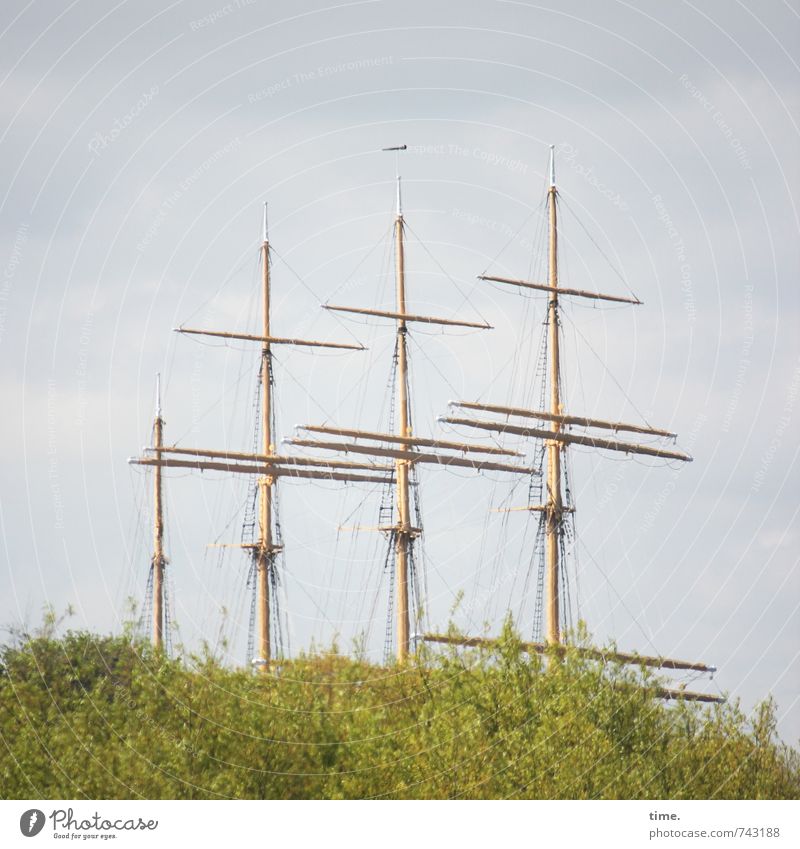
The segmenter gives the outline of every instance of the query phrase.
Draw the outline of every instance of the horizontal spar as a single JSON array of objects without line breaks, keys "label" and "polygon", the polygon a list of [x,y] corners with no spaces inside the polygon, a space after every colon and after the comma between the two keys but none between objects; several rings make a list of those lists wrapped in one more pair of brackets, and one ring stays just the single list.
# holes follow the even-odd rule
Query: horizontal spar
[{"label": "horizontal spar", "polygon": [[[717,671],[715,667],[706,664],[653,656],[646,656],[630,653],[607,651],[585,647],[557,645],[533,642],[521,642],[519,646],[521,651],[528,653],[544,654],[552,650],[564,655],[568,649],[582,656],[598,660],[613,660],[621,663],[676,670],[693,671],[705,673],[713,673]],[[421,638],[427,642],[490,648],[495,646],[500,642],[496,639],[480,637],[464,637],[436,634],[424,634]]]},{"label": "horizontal spar", "polygon": [[494,446],[489,447],[410,436],[406,437],[385,433],[321,426],[298,425],[296,429],[311,432],[397,443],[405,445],[414,445],[488,454],[522,457],[523,455],[519,452]]},{"label": "horizontal spar", "polygon": [[399,449],[383,448],[351,443],[343,443],[311,440],[287,439],[283,441],[292,445],[339,451],[343,453],[360,453],[369,455],[391,457],[412,462],[448,466],[454,466],[470,468],[477,470],[486,470],[510,472],[520,474],[540,474],[539,471],[524,467],[479,460],[471,460],[467,458],[424,453]]},{"label": "horizontal spar", "polygon": [[693,458],[689,455],[683,453],[634,444],[569,433],[517,426],[501,422],[496,423],[449,417],[441,417],[440,421],[451,424],[467,426],[491,431],[544,439],[569,444],[576,444],[633,454],[637,454],[691,462]]},{"label": "horizontal spar", "polygon": [[396,532],[400,533],[404,533],[411,536],[417,537],[422,534],[422,529],[414,526],[403,526],[398,524],[396,525],[389,525],[367,526],[362,525],[348,526],[339,526],[338,531],[378,531],[386,533]]},{"label": "horizontal spar", "polygon": [[410,314],[391,311],[376,310],[323,304],[323,308],[328,310],[346,312],[395,319],[401,319],[407,322],[412,322],[482,329],[494,329],[487,323],[479,323]]},{"label": "horizontal spar", "polygon": [[368,463],[361,463],[313,458],[258,454],[209,449],[199,449],[164,446],[160,448],[145,447],[144,451],[154,453],[165,453],[182,455],[212,457],[231,460],[243,460],[270,464],[304,466],[314,466],[383,472],[391,472],[394,467],[385,464],[381,465]]},{"label": "horizontal spar", "polygon": [[638,305],[644,304],[637,298],[630,298],[586,291],[576,289],[557,287],[516,279],[484,275],[479,275],[478,279],[512,285],[536,290],[600,300]]},{"label": "horizontal spar", "polygon": [[367,349],[362,345],[322,342],[322,341],[257,335],[249,334],[186,328],[173,328],[174,332],[186,334],[200,335],[249,341],[255,341],[272,344],[285,344],[299,346],[363,351]]},{"label": "horizontal spar", "polygon": [[[499,508],[492,508],[490,512],[502,513],[517,512],[529,512],[546,513],[550,508],[546,505],[526,505],[526,506]],[[573,507],[561,506],[561,513],[574,513],[575,511]]]},{"label": "horizontal spar", "polygon": [[669,688],[657,687],[653,689],[653,694],[659,698],[667,700],[679,700],[695,702],[718,703],[725,703],[725,697],[684,690],[679,688],[675,689]]},{"label": "horizontal spar", "polygon": [[675,438],[677,434],[664,430],[641,426],[577,416],[555,414],[546,412],[515,407],[459,401],[450,401],[448,406],[455,406],[460,408],[477,410],[521,417],[528,417],[546,421],[550,421],[587,427],[598,427],[613,430],[661,436],[668,438]]},{"label": "horizontal spar", "polygon": [[330,472],[296,468],[288,468],[266,464],[252,465],[211,461],[188,461],[163,458],[131,458],[127,461],[132,465],[157,466],[165,468],[181,468],[220,471],[235,473],[266,475],[274,477],[290,477],[352,482],[363,482],[381,484],[393,482],[391,477],[350,474],[342,472]]}]

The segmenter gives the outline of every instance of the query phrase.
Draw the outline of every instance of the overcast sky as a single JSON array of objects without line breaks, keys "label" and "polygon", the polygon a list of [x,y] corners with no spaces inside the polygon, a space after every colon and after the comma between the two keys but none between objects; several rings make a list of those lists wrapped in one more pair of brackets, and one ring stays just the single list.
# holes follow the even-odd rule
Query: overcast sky
[{"label": "overcast sky", "polygon": [[[565,374],[569,412],[667,426],[696,460],[685,466],[571,450],[579,545],[571,569],[572,608],[600,643],[718,664],[717,679],[691,685],[740,697],[745,707],[773,692],[787,740],[800,738],[800,615],[798,441],[800,362],[798,291],[798,4],[794,2],[494,2],[221,2],[4,2],[0,23],[0,253],[0,373],[2,446],[0,620],[36,625],[43,604],[76,608],[70,626],[119,631],[129,597],[142,601],[149,565],[150,477],[125,463],[149,440],[155,372],[163,372],[167,442],[248,450],[252,445],[257,349],[201,344],[170,332],[178,324],[255,332],[258,327],[258,252],[261,204],[268,199],[274,260],[274,333],[364,342],[369,352],[315,356],[282,348],[276,362],[280,432],[288,437],[297,422],[384,427],[393,335],[391,323],[342,320],[318,308],[321,302],[391,307],[386,240],[392,221],[394,162],[380,147],[407,143],[401,162],[409,237],[409,303],[412,311],[489,320],[494,331],[412,334],[415,431],[471,439],[435,424],[451,398],[534,404],[533,367],[546,301],[475,280],[485,270],[524,278],[538,269],[548,145],[557,145],[563,285],[639,296],[645,306],[601,308],[583,302],[563,306]],[[525,503],[528,489],[501,476],[428,470],[423,475],[428,618],[432,627],[445,627],[458,592],[465,595],[453,618],[468,631],[495,633],[507,608],[531,637],[535,574],[527,581],[534,520],[488,513],[493,505]],[[388,605],[382,536],[336,534],[338,524],[377,524],[380,493],[367,488],[290,484],[281,489],[287,560],[280,594],[291,652],[367,630],[370,657],[382,657]],[[180,641],[195,648],[202,637],[231,662],[244,663],[249,603],[244,555],[205,546],[239,539],[248,485],[215,474],[168,474],[169,582]]]}]

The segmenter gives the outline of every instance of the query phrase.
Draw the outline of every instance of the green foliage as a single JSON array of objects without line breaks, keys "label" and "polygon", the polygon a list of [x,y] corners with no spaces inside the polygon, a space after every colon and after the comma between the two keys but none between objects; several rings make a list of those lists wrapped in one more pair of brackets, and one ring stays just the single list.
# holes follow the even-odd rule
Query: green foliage
[{"label": "green foliage", "polygon": [[496,648],[437,652],[425,647],[403,668],[369,665],[362,645],[355,660],[332,651],[301,656],[262,676],[224,668],[209,655],[174,661],[129,638],[73,632],[56,639],[53,620],[35,636],[24,634],[0,650],[0,787],[5,798],[451,798],[797,798],[800,791],[800,764],[797,753],[776,740],[774,702],[764,701],[750,721],[736,705],[665,704],[647,689],[655,681],[644,671],[590,662],[569,651],[563,660],[525,656],[509,622]]}]

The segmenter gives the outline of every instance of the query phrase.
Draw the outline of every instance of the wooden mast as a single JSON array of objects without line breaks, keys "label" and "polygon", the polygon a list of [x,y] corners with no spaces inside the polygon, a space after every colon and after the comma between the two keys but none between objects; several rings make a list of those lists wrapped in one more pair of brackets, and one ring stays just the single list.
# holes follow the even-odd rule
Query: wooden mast
[{"label": "wooden mast", "polygon": [[[163,534],[164,530],[162,492],[162,475],[160,466],[156,466],[154,472],[154,528],[152,564],[153,575],[152,626],[152,645],[158,650],[163,649],[164,629],[164,573],[165,559],[163,551]],[[160,374],[156,375],[156,407],[153,428],[153,446],[156,456],[160,457],[160,450],[163,444],[163,427],[164,423],[161,413],[160,384]]]},{"label": "wooden mast", "polygon": [[[276,479],[268,473],[259,479],[259,539],[256,551],[258,630],[258,656],[254,661],[261,672],[268,672],[271,658],[269,581],[274,553],[272,539],[272,490]],[[270,275],[269,246],[267,226],[267,203],[264,207],[262,252],[263,313],[262,318],[262,329],[264,340],[262,344],[261,382],[262,407],[261,412],[262,454],[270,457],[274,452],[271,431],[271,370],[270,323]]]},{"label": "wooden mast", "polygon": [[[520,643],[520,650],[542,654],[554,652],[556,657],[564,657],[566,650],[560,630],[559,564],[564,514],[574,512],[574,507],[564,505],[562,498],[561,447],[573,444],[599,449],[690,462],[693,458],[684,452],[571,432],[572,426],[620,431],[674,439],[677,434],[663,429],[564,413],[561,403],[559,377],[559,296],[566,296],[642,305],[637,297],[625,297],[562,287],[558,286],[558,256],[557,193],[554,164],[554,148],[550,147],[548,202],[549,237],[548,241],[549,277],[547,284],[483,274],[478,278],[548,293],[547,337],[548,377],[550,384],[549,411],[481,402],[450,401],[450,406],[503,415],[504,421],[490,421],[448,416],[438,419],[446,423],[488,431],[544,440],[547,457],[547,496],[544,504],[500,508],[497,512],[533,512],[545,514],[545,582],[546,642]],[[707,673],[714,671],[715,667],[680,660],[574,646],[573,651],[590,659]],[[498,645],[498,640],[447,634],[422,634],[423,641],[468,646],[489,647]],[[665,688],[654,688],[653,694],[662,698],[709,702],[724,701],[722,697]],[[551,429],[510,424],[508,416],[536,419],[550,423]]]},{"label": "wooden mast", "polygon": [[[409,651],[409,612],[408,569],[412,539],[410,510],[409,473],[410,465],[409,460],[398,457],[396,461],[396,478],[398,513],[398,524],[395,536],[397,580],[397,659],[399,663],[405,662]],[[397,311],[402,315],[397,320],[397,329],[399,437],[407,440],[411,435],[409,415],[407,346],[407,324],[403,316],[406,312],[404,254],[404,228],[401,192],[401,177],[397,173],[397,199],[395,225],[395,262]]]},{"label": "wooden mast", "polygon": [[[529,475],[539,473],[525,466],[470,458],[459,455],[475,452],[520,456],[513,452],[493,446],[479,446],[412,436],[408,365],[408,324],[415,323],[475,329],[492,329],[488,322],[464,321],[407,312],[405,283],[404,246],[404,221],[401,192],[401,180],[398,169],[396,180],[397,191],[394,227],[396,310],[371,309],[327,304],[321,305],[326,309],[395,320],[396,324],[396,350],[398,374],[397,403],[399,407],[399,420],[396,434],[389,434],[332,426],[298,426],[299,430],[351,437],[357,442],[334,442],[316,439],[288,439],[283,442],[300,447],[392,458],[394,462],[397,516],[397,522],[390,526],[380,525],[372,529],[390,533],[395,549],[397,608],[396,660],[402,664],[407,660],[410,649],[409,572],[413,542],[423,531],[412,523],[410,497],[410,470],[416,463],[468,467],[477,471],[490,470]],[[417,451],[418,447],[459,451],[458,455]],[[396,443],[397,447],[387,448],[380,445],[366,444],[360,441]],[[407,149],[405,145],[382,149],[397,152]]]},{"label": "wooden mast", "polygon": [[[337,350],[365,350],[363,345],[271,335],[270,274],[270,250],[267,226],[267,207],[264,203],[263,236],[261,245],[263,301],[262,308],[262,326],[260,335],[217,330],[177,327],[178,333],[261,343],[260,385],[261,389],[261,454],[211,449],[190,449],[163,445],[163,422],[160,418],[160,402],[157,412],[153,446],[144,452],[153,451],[154,457],[129,457],[129,464],[156,467],[156,522],[154,563],[161,566],[155,570],[154,584],[157,589],[153,616],[162,624],[154,629],[154,641],[163,639],[163,566],[166,562],[161,545],[163,522],[161,515],[161,469],[166,468],[194,469],[258,476],[258,516],[259,532],[257,541],[236,546],[253,551],[256,569],[257,655],[251,662],[262,672],[268,671],[272,652],[270,629],[270,580],[275,563],[275,556],[282,546],[276,543],[273,532],[273,516],[274,488],[279,477],[376,484],[389,483],[386,464],[370,464],[276,455],[272,425],[272,370],[271,347],[275,344]],[[195,459],[182,460],[169,457],[171,453],[189,455]]]},{"label": "wooden mast", "polygon": [[[547,495],[545,521],[545,544],[546,566],[545,592],[546,606],[546,639],[549,644],[560,644],[559,599],[559,553],[561,536],[562,508],[561,479],[561,447],[558,441],[550,440],[547,444]],[[550,383],[550,413],[554,416],[561,416],[558,310],[557,221],[556,190],[554,164],[554,147],[550,147],[550,184],[548,192],[549,224],[549,279],[550,295],[548,315],[549,377]],[[554,419],[551,427],[557,432],[561,429],[561,423]]]}]

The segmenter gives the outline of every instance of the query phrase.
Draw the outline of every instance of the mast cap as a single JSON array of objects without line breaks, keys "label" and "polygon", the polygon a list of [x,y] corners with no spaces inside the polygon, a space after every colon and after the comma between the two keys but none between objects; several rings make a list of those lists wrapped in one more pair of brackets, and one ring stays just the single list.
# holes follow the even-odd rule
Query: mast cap
[{"label": "mast cap", "polygon": [[387,152],[395,152],[396,156],[396,214],[398,218],[402,218],[402,207],[401,184],[401,179],[399,171],[399,152],[407,150],[407,144],[403,144],[401,145],[391,146],[382,148],[382,151]]},{"label": "mast cap", "polygon": [[161,401],[160,374],[161,372],[156,372],[156,380],[155,417],[159,420],[161,417],[162,412]]}]

